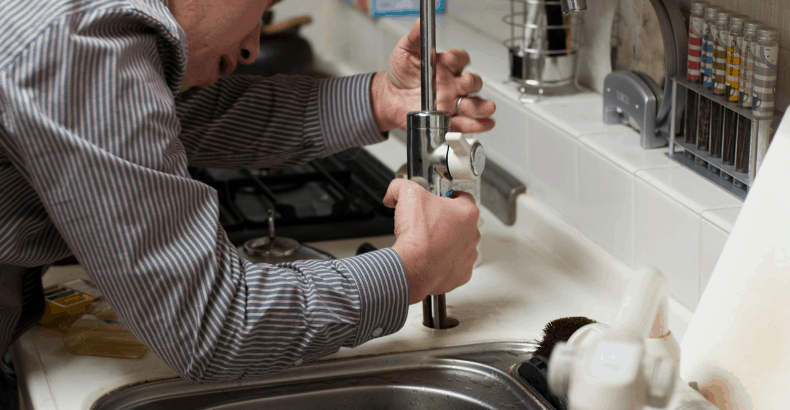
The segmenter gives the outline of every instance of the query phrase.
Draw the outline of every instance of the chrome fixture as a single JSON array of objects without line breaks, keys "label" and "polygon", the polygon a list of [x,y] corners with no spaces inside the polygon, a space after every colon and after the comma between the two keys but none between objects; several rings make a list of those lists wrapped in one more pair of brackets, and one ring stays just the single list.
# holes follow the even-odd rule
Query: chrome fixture
[{"label": "chrome fixture", "polygon": [[575,92],[581,41],[580,37],[582,18],[582,14],[578,13],[568,17],[563,17],[562,11],[568,12],[568,2],[572,3],[574,10],[587,8],[583,0],[510,0],[510,13],[503,18],[503,22],[510,27],[510,36],[503,44],[508,48],[510,80],[516,83],[521,94],[520,101],[524,103],[538,102],[547,91],[551,90],[552,94]]},{"label": "chrome fixture", "polygon": [[[437,110],[436,103],[435,76],[434,60],[435,56],[435,0],[421,0],[420,10],[421,48],[421,111],[408,113],[407,122],[407,175],[409,179],[419,184],[436,196],[443,196],[451,189],[453,180],[466,180],[478,178],[483,171],[485,160],[485,153],[481,144],[473,139],[467,139],[459,133],[450,133],[451,113]],[[449,328],[454,326],[446,313],[445,295],[430,295],[423,301],[424,324],[435,329]]]},{"label": "chrome fixture", "polygon": [[582,11],[587,10],[586,0],[561,0],[561,2],[563,13],[568,14]]}]

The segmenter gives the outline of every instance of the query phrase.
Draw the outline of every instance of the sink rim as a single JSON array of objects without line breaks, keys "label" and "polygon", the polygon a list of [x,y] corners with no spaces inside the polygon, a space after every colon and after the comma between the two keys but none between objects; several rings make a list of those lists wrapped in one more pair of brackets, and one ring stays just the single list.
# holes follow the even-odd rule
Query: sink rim
[{"label": "sink rim", "polygon": [[[309,385],[321,382],[331,384],[354,379],[366,380],[384,375],[424,370],[441,371],[463,371],[489,378],[500,384],[501,388],[520,398],[528,408],[547,410],[552,408],[545,400],[519,377],[516,370],[517,365],[529,359],[538,344],[527,342],[492,342],[397,353],[355,357],[311,362],[259,379],[195,385],[178,378],[149,381],[119,388],[107,393],[93,403],[90,408],[94,410],[137,408],[142,405],[168,399],[248,391],[252,389],[261,390],[285,389],[290,386]],[[323,387],[314,391],[331,393],[338,388]],[[394,382],[382,386],[386,388],[398,388],[405,385]],[[465,396],[465,391],[448,390],[455,395]],[[418,384],[414,386],[433,388],[427,383]],[[269,398],[285,397],[285,395],[274,395]]]}]

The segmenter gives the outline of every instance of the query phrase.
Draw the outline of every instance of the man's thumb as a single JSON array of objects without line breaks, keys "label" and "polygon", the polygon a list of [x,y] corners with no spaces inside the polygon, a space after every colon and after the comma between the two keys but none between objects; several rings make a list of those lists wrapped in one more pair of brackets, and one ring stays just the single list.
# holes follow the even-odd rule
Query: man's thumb
[{"label": "man's thumb", "polygon": [[419,17],[415,22],[406,36],[402,37],[397,46],[419,57],[421,53],[420,23]]}]

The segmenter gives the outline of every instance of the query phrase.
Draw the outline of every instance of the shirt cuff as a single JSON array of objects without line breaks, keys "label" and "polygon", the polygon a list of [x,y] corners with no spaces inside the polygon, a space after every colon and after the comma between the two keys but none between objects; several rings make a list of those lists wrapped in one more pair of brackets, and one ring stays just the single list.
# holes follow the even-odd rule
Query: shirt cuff
[{"label": "shirt cuff", "polygon": [[319,84],[318,99],[318,108],[321,131],[324,137],[328,155],[343,151],[350,148],[378,143],[387,139],[387,133],[380,132],[374,118],[372,109],[370,88],[374,73],[322,80]]},{"label": "shirt cuff", "polygon": [[403,263],[396,251],[391,248],[386,248],[354,257],[339,260],[346,268],[356,283],[359,292],[360,304],[360,315],[357,333],[353,345],[346,347],[355,347],[372,339],[394,333],[401,329],[405,323],[408,312],[408,281]]}]

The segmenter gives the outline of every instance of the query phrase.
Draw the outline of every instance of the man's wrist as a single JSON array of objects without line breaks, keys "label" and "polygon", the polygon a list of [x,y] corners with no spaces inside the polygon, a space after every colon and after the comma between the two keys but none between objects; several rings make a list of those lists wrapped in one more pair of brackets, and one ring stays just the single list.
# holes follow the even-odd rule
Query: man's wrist
[{"label": "man's wrist", "polygon": [[396,242],[391,248],[397,253],[401,260],[408,280],[409,298],[409,304],[417,303],[425,298],[428,294],[432,284],[427,282],[428,276],[420,274],[422,267],[420,263],[421,259],[427,258],[427,255],[415,255],[414,248],[409,246],[403,245],[403,242]]},{"label": "man's wrist", "polygon": [[370,339],[394,333],[403,327],[408,313],[409,297],[408,278],[402,261],[398,253],[391,248],[386,248],[349,258],[342,259],[337,262],[344,267],[355,283],[359,293],[360,309],[360,314],[357,332],[353,341],[346,347],[353,347],[366,342]]},{"label": "man's wrist", "polygon": [[392,107],[388,107],[386,95],[388,83],[387,73],[380,72],[375,74],[371,82],[371,104],[373,114],[376,124],[381,132],[386,132],[398,127],[392,119]]}]

